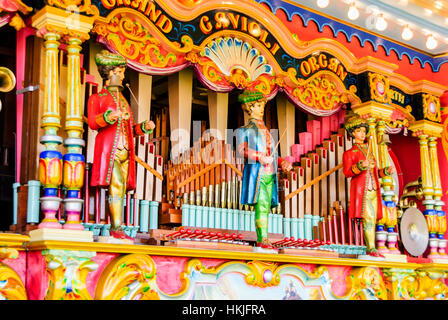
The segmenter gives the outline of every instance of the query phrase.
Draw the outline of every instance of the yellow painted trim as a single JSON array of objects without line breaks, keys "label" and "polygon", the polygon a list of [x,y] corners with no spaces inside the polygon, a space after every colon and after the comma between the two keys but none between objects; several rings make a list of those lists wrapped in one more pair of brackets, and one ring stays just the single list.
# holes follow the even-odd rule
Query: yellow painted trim
[{"label": "yellow painted trim", "polygon": [[135,253],[140,254],[157,255],[183,257],[220,259],[237,260],[257,260],[287,263],[297,263],[342,266],[372,266],[384,268],[410,268],[414,269],[421,268],[422,264],[381,261],[373,261],[342,258],[329,258],[275,254],[270,254],[216,250],[164,247],[166,246],[132,245],[120,244],[73,242],[47,240],[27,243],[26,248],[33,251],[50,249],[88,251],[111,253],[131,254]]},{"label": "yellow painted trim", "polygon": [[0,233],[0,247],[13,247],[19,250],[25,250],[24,243],[28,242],[30,239],[30,237],[25,235],[9,233]]},{"label": "yellow painted trim", "polygon": [[442,136],[441,135],[443,131],[443,125],[439,123],[435,123],[431,121],[427,120],[420,120],[413,123],[413,124],[409,126],[409,130],[414,131],[423,131],[424,134],[430,136],[434,136],[438,138]]}]

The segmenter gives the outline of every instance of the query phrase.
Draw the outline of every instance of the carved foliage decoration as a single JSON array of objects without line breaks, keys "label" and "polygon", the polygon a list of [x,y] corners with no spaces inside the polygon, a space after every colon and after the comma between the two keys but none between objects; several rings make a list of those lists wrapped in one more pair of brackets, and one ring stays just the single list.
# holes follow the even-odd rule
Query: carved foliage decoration
[{"label": "carved foliage decoration", "polygon": [[87,252],[63,250],[44,250],[42,253],[45,257],[49,279],[48,289],[45,298],[47,300],[91,300],[92,298],[86,287],[86,278],[89,272],[96,270],[98,266],[94,261],[90,260],[91,257],[95,256],[95,252]]},{"label": "carved foliage decoration", "polygon": [[332,110],[337,109],[341,104],[345,104],[349,102],[349,95],[357,99],[356,94],[357,89],[352,85],[349,91],[345,90],[342,83],[333,73],[326,71],[321,71],[306,80],[296,77],[296,70],[292,68],[287,71],[289,76],[287,80],[293,83],[295,86],[285,86],[284,89],[296,100],[300,103],[310,108],[321,110]]},{"label": "carved foliage decoration", "polygon": [[[0,263],[0,300],[27,300],[27,295],[25,287],[22,281],[17,273],[10,267],[4,264]],[[18,259],[18,250],[11,248],[0,248],[0,260],[5,259]]]},{"label": "carved foliage decoration", "polygon": [[99,22],[95,24],[93,31],[105,39],[114,50],[128,59],[143,65],[159,68],[170,67],[184,63],[183,53],[190,51],[192,47],[192,41],[190,37],[185,34],[181,39],[182,44],[178,43],[171,43],[171,48],[165,48],[162,44],[160,40],[153,36],[153,32],[154,27],[150,21],[140,19],[138,15],[119,10],[114,12],[107,18],[107,22]]},{"label": "carved foliage decoration", "polygon": [[100,277],[95,294],[95,299],[102,300],[159,300],[159,296],[156,290],[157,286],[156,281],[156,267],[152,258],[146,255],[136,254],[131,254],[116,258],[105,268]]},{"label": "carved foliage decoration", "polygon": [[347,280],[348,292],[348,296],[350,300],[360,300],[379,299],[383,300],[388,298],[387,293],[386,287],[380,272],[379,268],[369,267],[364,267],[360,268],[353,268],[350,273]]},{"label": "carved foliage decoration", "polygon": [[392,269],[384,269],[385,281],[390,289],[391,299],[412,300],[422,300],[426,299],[443,300],[447,300],[448,288],[444,281],[447,277],[447,271],[429,270]]}]

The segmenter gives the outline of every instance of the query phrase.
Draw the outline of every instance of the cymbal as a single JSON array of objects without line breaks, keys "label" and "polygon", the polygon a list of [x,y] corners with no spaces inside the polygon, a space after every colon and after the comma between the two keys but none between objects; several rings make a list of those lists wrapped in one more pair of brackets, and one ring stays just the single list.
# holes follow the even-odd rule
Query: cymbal
[{"label": "cymbal", "polygon": [[404,247],[409,254],[413,256],[419,256],[424,253],[428,245],[429,239],[429,233],[428,228],[425,217],[421,211],[416,208],[412,207],[407,209],[403,214],[401,218],[399,229],[400,233],[400,237]]}]

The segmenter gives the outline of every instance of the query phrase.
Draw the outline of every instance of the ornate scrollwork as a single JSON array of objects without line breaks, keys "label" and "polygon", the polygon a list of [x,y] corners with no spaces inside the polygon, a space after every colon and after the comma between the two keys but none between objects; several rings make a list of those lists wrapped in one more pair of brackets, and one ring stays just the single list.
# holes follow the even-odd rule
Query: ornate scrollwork
[{"label": "ornate scrollwork", "polygon": [[448,299],[447,292],[448,294],[448,287],[444,281],[447,277],[447,271],[427,270],[413,270],[391,269],[383,269],[386,281],[393,299],[412,300],[422,300],[427,299],[444,300]]},{"label": "ornate scrollwork", "polygon": [[348,277],[347,281],[348,291],[349,291],[348,298],[351,300],[356,300],[379,299],[387,299],[387,290],[379,270],[378,268],[370,267],[363,267],[361,268],[353,268]]},{"label": "ornate scrollwork", "polygon": [[257,286],[262,288],[270,286],[277,286],[280,282],[280,276],[278,273],[278,264],[274,263],[258,261],[247,262],[250,272],[245,276],[246,283],[253,286]]},{"label": "ornate scrollwork", "polygon": [[291,93],[293,97],[306,106],[322,110],[332,110],[337,108],[340,103],[349,103],[348,95],[355,96],[355,90],[341,92],[338,88],[335,81],[333,81],[331,73],[324,71],[318,73],[306,80],[296,78],[296,71],[292,68],[288,70],[289,79],[297,86],[292,89]]},{"label": "ornate scrollwork", "polygon": [[12,269],[8,266],[0,263],[0,301],[1,298],[9,300],[27,300],[27,295],[25,287],[22,281],[17,273]]},{"label": "ornate scrollwork", "polygon": [[428,94],[424,94],[422,95],[423,99],[423,109],[425,118],[429,120],[437,122],[441,122],[441,120],[440,101],[438,97]]},{"label": "ornate scrollwork", "polygon": [[116,258],[106,267],[102,273],[98,282],[95,295],[95,299],[104,300],[156,300],[160,299],[156,290],[157,286],[156,281],[156,267],[151,257],[146,255],[136,254],[131,254]]},{"label": "ornate scrollwork", "polygon": [[368,74],[369,80],[369,84],[371,96],[372,99],[378,102],[390,104],[391,102],[391,97],[389,93],[390,89],[390,83],[388,78],[380,74],[376,73],[370,73]]},{"label": "ornate scrollwork", "polygon": [[192,50],[193,44],[191,37],[184,35],[181,39],[181,43],[171,43],[174,50],[168,50],[164,48],[160,40],[153,36],[150,30],[150,26],[146,24],[134,16],[127,16],[125,12],[121,13],[119,11],[114,13],[106,22],[98,22],[94,27],[94,32],[103,37],[122,55],[127,58],[138,63],[152,67],[163,68],[174,65],[178,62],[179,58],[175,53],[186,53]]},{"label": "ornate scrollwork", "polygon": [[49,275],[49,283],[47,292],[45,298],[47,300],[91,300],[92,298],[86,287],[86,278],[89,272],[96,270],[98,265],[89,259],[96,254],[93,252],[83,252],[63,250],[45,250],[41,253],[45,255],[45,259],[47,266],[47,271]]}]

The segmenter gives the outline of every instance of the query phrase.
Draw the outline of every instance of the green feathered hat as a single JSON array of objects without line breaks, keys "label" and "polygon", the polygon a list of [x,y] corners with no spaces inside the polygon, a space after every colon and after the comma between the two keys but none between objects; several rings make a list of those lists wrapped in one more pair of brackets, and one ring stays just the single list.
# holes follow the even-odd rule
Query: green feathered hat
[{"label": "green feathered hat", "polygon": [[95,55],[95,63],[99,66],[126,66],[127,64],[126,59],[122,56],[120,54],[116,54],[108,51],[109,50],[103,50]]},{"label": "green feathered hat", "polygon": [[238,101],[243,104],[246,103],[256,101],[264,98],[264,96],[261,92],[245,90],[243,93],[238,96]]},{"label": "green feathered hat", "polygon": [[344,126],[347,131],[347,132],[353,139],[353,134],[352,134],[355,129],[359,127],[363,127],[366,129],[366,133],[367,135],[369,131],[369,127],[368,123],[357,114],[352,111],[349,111],[345,117],[344,122]]}]

